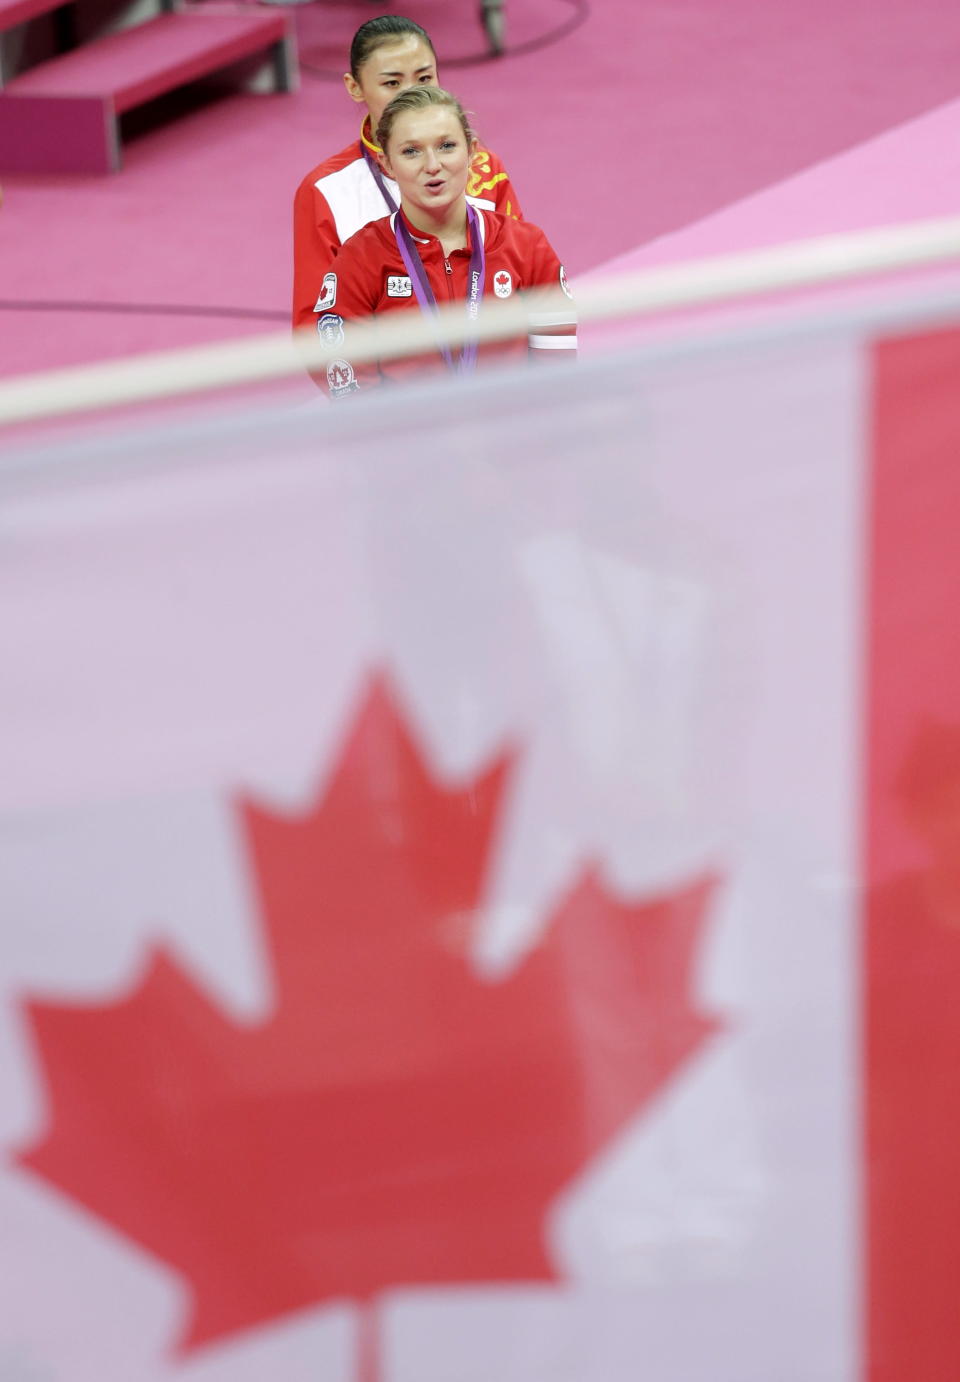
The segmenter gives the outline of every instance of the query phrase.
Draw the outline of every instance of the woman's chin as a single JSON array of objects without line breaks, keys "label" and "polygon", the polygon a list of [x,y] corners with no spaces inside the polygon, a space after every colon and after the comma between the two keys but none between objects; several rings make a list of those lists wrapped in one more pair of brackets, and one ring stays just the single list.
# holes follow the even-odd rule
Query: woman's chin
[{"label": "woman's chin", "polygon": [[419,197],[415,200],[411,199],[412,206],[418,211],[429,216],[436,217],[445,215],[453,206],[457,199],[448,195],[433,197]]}]

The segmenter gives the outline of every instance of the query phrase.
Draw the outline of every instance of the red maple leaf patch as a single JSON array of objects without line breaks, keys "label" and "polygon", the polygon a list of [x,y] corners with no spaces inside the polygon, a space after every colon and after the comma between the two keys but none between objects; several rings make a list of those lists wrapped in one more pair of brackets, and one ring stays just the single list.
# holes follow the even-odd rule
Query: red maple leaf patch
[{"label": "red maple leaf patch", "polygon": [[718,1024],[693,1008],[687,991],[714,878],[705,876],[670,894],[636,903],[614,899],[593,867],[585,870],[548,917],[539,941],[505,978],[481,979],[470,962],[471,925],[479,905],[511,761],[504,754],[470,784],[449,790],[433,780],[386,687],[376,684],[362,705],[325,792],[307,814],[286,819],[245,802],[240,807],[276,991],[272,1017],[247,1025],[228,1019],[161,949],[154,952],[140,985],[123,1001],[97,1008],[29,1002],[28,1012],[49,1092],[50,1126],[18,1160],[180,1273],[192,1287],[192,1315],[181,1347],[187,1348],[333,1296],[370,1297],[390,1285],[555,1279],[544,1239],[544,1214],[560,1190],[661,1088]]}]

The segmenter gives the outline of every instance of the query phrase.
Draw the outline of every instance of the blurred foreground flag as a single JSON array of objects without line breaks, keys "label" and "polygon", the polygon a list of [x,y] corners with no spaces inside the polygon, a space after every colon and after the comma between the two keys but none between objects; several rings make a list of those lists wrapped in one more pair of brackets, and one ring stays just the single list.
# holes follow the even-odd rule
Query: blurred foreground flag
[{"label": "blurred foreground flag", "polygon": [[0,603],[0,1379],[17,1382],[932,1382],[960,1377],[960,635],[960,331],[939,329],[879,342],[853,322],[821,334],[742,342],[657,359],[597,358],[568,377],[489,378],[337,412],[279,410],[136,427],[21,449],[0,473],[4,570]]}]

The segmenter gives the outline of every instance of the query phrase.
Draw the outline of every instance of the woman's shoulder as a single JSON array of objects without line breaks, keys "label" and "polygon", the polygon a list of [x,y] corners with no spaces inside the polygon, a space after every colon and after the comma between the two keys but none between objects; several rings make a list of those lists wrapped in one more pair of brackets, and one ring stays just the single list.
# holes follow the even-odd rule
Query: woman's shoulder
[{"label": "woman's shoulder", "polygon": [[485,241],[489,263],[495,268],[500,267],[519,275],[519,284],[527,288],[559,286],[567,297],[571,296],[562,261],[543,230],[534,223],[516,220],[509,216],[484,210],[482,214],[486,219]]},{"label": "woman's shoulder", "polygon": [[509,244],[521,249],[531,249],[549,244],[546,234],[539,226],[532,222],[519,220],[512,216],[485,208],[477,208],[486,220],[486,240],[489,245]]},{"label": "woman's shoulder", "polygon": [[365,258],[371,252],[382,254],[383,245],[396,244],[393,229],[393,215],[389,214],[375,220],[368,222],[346,239],[338,252],[338,259],[346,254],[350,258]]},{"label": "woman's shoulder", "polygon": [[[505,171],[503,162],[496,153],[478,139],[478,143],[471,159],[470,175],[472,180],[478,184],[486,178],[495,178],[504,175]],[[495,184],[488,183],[487,190]]]},{"label": "woman's shoulder", "polygon": [[473,153],[467,181],[467,193],[476,199],[480,204],[516,217],[521,215],[516,192],[511,183],[509,175],[502,161],[497,154],[484,144],[478,144]]},{"label": "woman's shoulder", "polygon": [[322,190],[317,186],[327,178],[342,172],[355,163],[363,161],[358,141],[354,139],[351,143],[337,153],[330,155],[312,168],[301,180],[298,190],[303,191],[311,189]]}]

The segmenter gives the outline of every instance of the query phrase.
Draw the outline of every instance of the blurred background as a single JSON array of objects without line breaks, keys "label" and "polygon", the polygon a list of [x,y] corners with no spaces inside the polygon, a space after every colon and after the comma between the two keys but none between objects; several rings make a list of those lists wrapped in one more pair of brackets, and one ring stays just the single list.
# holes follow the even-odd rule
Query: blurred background
[{"label": "blurred background", "polygon": [[[358,135],[359,115],[341,85],[352,32],[377,11],[368,3],[194,4],[190,52],[164,37],[159,61],[120,46],[125,23],[172,18],[91,1],[0,0],[0,880],[0,1382],[954,1382],[960,1375],[960,870],[958,866],[960,503],[960,10],[947,2],[508,0],[496,22],[446,1],[408,8],[435,39],[443,82],[460,95],[569,269],[582,322],[576,371],[491,372],[327,407],[288,342],[293,190],[311,166]],[[63,48],[83,54],[70,80],[87,105],[58,105],[45,64]],[[101,171],[53,170],[74,149]]]}]

